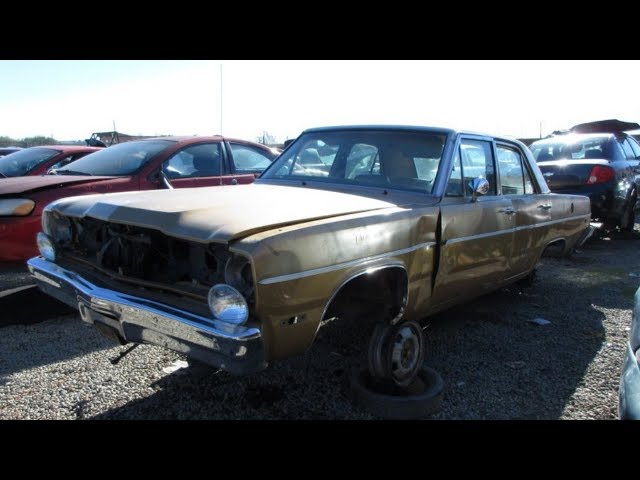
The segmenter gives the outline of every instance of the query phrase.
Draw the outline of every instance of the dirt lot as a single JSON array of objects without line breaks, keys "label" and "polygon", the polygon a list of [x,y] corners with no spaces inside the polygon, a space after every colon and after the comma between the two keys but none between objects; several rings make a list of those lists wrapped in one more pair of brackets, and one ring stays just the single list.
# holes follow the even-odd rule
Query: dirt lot
[{"label": "dirt lot", "polygon": [[[439,370],[446,384],[443,410],[427,418],[448,419],[616,419],[618,381],[630,319],[633,294],[640,284],[639,230],[633,233],[593,239],[569,259],[545,258],[539,268],[537,281],[532,288],[507,288],[424,321],[428,345],[426,363]],[[179,368],[184,357],[158,347],[140,346],[114,366],[110,361],[127,348],[113,345],[60,306],[49,304],[32,289],[27,289],[18,296],[0,297],[0,358],[0,419],[42,418],[233,419],[369,419],[374,417],[350,401],[345,391],[343,374],[355,360],[351,346],[356,330],[333,324],[322,330],[315,345],[305,358],[296,358],[276,364],[260,374],[239,378],[200,367]],[[0,292],[29,283],[29,278],[19,267],[0,273]],[[549,320],[547,326],[530,323],[534,319]]]}]

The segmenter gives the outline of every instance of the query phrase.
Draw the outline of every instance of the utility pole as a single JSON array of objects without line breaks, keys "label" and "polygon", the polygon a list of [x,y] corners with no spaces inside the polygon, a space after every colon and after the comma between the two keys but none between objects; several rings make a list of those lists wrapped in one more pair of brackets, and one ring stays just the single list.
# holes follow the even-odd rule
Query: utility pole
[{"label": "utility pole", "polygon": [[224,134],[223,133],[222,128],[223,121],[223,117],[222,106],[223,96],[222,91],[223,93],[222,86],[222,64],[220,64],[220,135]]}]

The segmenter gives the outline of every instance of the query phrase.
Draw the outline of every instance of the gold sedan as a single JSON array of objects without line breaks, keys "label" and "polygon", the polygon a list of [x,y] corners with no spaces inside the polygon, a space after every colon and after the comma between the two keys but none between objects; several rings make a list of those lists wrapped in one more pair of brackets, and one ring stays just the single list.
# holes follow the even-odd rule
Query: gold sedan
[{"label": "gold sedan", "polygon": [[438,128],[399,126],[354,126],[311,129],[302,133],[252,185],[113,194],[62,199],[46,207],[39,244],[42,256],[29,260],[29,268],[44,291],[78,308],[83,319],[118,341],[161,345],[186,354],[233,373],[245,373],[265,368],[272,361],[301,353],[310,347],[322,323],[330,319],[375,323],[368,348],[368,368],[372,376],[399,386],[407,386],[421,369],[425,344],[418,319],[508,284],[531,277],[544,250],[552,244],[568,254],[589,232],[590,202],[585,196],[551,194],[528,149],[520,141]]}]

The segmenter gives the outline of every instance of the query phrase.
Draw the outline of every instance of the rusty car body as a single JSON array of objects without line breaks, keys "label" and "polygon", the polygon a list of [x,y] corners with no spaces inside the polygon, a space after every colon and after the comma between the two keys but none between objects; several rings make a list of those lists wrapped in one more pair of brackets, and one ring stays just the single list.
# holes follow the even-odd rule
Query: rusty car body
[{"label": "rusty car body", "polygon": [[368,346],[368,368],[377,379],[407,386],[421,366],[425,349],[419,319],[532,275],[543,252],[552,244],[569,253],[588,230],[590,214],[588,197],[551,194],[529,150],[516,140],[439,128],[400,126],[353,126],[306,129],[252,185],[88,196],[58,200],[45,208],[39,242],[42,255],[28,260],[29,269],[43,291],[79,309],[82,319],[118,341],[162,345],[238,375],[260,370],[273,361],[302,353],[311,346],[319,328],[327,319],[371,320],[375,327]]}]

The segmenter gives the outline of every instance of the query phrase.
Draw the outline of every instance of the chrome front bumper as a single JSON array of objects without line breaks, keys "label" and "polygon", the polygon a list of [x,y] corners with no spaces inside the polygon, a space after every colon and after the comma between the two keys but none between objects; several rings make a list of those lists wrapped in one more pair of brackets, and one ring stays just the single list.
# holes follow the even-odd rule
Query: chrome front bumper
[{"label": "chrome front bumper", "polygon": [[103,333],[110,337],[136,343],[154,344],[180,352],[233,374],[246,374],[264,369],[267,365],[260,329],[253,327],[236,327],[228,326],[210,318],[203,317],[165,304],[100,287],[77,274],[46,260],[42,257],[34,257],[27,262],[29,270],[42,291],[71,306],[78,309],[83,320],[94,325]]}]

